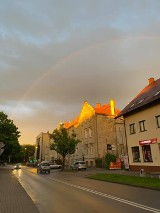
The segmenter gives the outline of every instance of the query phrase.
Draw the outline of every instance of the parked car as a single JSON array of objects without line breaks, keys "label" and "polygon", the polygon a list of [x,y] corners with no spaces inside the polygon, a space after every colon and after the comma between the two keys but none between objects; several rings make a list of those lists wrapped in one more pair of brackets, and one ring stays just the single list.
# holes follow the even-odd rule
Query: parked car
[{"label": "parked car", "polygon": [[74,162],[71,166],[72,170],[86,170],[87,169],[85,161],[78,161]]},{"label": "parked car", "polygon": [[58,169],[62,168],[62,165],[58,164],[54,163],[56,162],[51,162],[49,163],[50,165],[50,169]]},{"label": "parked car", "polygon": [[21,169],[21,164],[19,163],[17,163],[14,167],[13,169]]},{"label": "parked car", "polygon": [[42,161],[41,163],[37,165],[37,173],[44,173],[42,172],[46,173],[50,173],[50,165],[48,161]]}]

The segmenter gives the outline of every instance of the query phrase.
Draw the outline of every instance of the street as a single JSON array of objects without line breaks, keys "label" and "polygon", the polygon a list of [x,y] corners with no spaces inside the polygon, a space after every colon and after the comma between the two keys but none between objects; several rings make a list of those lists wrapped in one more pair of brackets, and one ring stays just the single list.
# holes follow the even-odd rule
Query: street
[{"label": "street", "polygon": [[114,213],[143,213],[149,212],[160,213],[160,202],[159,204],[160,191],[146,189],[111,183],[93,180],[86,178],[88,171],[68,172],[62,172],[59,170],[51,170],[51,174],[36,174],[36,168],[24,167],[19,170],[14,170],[13,172],[36,205],[41,213],[95,213],[93,212],[101,213],[105,212]]}]

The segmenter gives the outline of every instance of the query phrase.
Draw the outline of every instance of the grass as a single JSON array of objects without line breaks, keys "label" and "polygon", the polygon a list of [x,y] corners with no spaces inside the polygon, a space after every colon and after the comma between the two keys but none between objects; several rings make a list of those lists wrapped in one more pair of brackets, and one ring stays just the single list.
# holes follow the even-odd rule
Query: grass
[{"label": "grass", "polygon": [[141,177],[135,176],[122,175],[116,174],[96,174],[88,176],[88,178],[98,180],[109,182],[124,184],[130,185],[133,186],[143,187],[147,188],[158,189],[160,190],[160,179],[156,178]]}]

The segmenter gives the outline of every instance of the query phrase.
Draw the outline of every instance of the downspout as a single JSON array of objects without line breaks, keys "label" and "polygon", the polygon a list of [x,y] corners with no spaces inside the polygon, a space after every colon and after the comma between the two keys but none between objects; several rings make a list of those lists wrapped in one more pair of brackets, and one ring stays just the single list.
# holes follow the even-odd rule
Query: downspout
[{"label": "downspout", "polygon": [[[129,160],[128,147],[127,135],[126,130],[126,124],[124,119],[124,127],[125,131],[126,145],[126,150],[128,158],[128,163],[130,166]],[[130,171],[130,168],[129,169]]]},{"label": "downspout", "polygon": [[99,154],[98,145],[98,137],[97,124],[97,115],[95,113],[96,125],[96,138],[97,152],[97,158],[99,158]]}]

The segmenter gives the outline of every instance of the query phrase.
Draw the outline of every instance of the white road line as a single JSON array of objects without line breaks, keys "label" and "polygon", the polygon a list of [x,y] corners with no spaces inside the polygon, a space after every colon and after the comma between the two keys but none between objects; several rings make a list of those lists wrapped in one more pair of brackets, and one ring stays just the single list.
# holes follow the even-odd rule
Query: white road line
[{"label": "white road line", "polygon": [[92,190],[88,188],[76,185],[68,183],[64,181],[59,180],[54,178],[48,177],[50,179],[56,182],[64,184],[69,186],[72,187],[91,193],[104,197],[117,201],[123,203],[136,207],[142,209],[155,213],[160,213],[160,209],[156,209],[148,206],[142,205],[138,203],[123,199],[107,194],[103,193],[98,191]]}]

